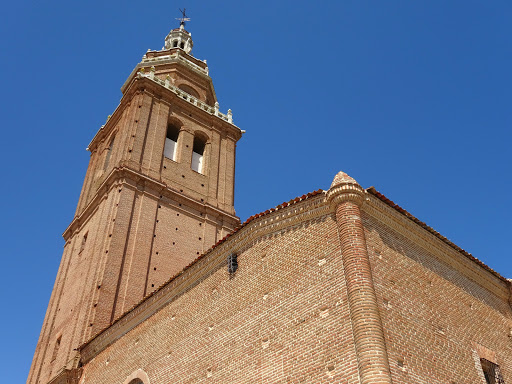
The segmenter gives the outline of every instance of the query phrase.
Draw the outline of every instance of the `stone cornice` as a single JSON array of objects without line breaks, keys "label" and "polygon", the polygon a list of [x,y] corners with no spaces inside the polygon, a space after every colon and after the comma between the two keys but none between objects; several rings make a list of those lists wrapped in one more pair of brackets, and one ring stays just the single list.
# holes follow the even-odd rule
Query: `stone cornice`
[{"label": "stone cornice", "polygon": [[261,217],[255,220],[239,230],[236,234],[235,239],[228,239],[234,249],[241,250],[253,243],[257,238],[261,238],[271,233],[278,232],[286,228],[289,228],[307,221],[331,214],[330,208],[327,200],[325,194],[321,194],[320,196],[302,201],[277,210]]},{"label": "stone cornice", "polygon": [[48,382],[48,384],[77,384],[83,370],[79,366],[79,362],[80,356],[78,352],[66,363],[66,365],[59,370]]},{"label": "stone cornice", "polygon": [[[209,122],[208,128],[212,128],[227,136],[232,137],[235,141],[239,140],[244,132],[232,122],[231,112],[229,109],[228,114],[220,113],[217,107],[211,107],[193,97],[182,90],[173,86],[169,83],[156,77],[151,77],[151,74],[145,75],[139,72],[128,85],[119,104],[107,121],[96,133],[89,144],[87,149],[93,151],[104,138],[109,135],[115,125],[122,115],[122,111],[131,100],[137,93],[144,92],[161,101],[168,104],[174,103],[180,108],[193,112],[198,112],[204,117],[200,120]],[[166,96],[163,100],[160,95],[163,90]]]},{"label": "stone cornice", "polygon": [[[156,56],[152,55],[156,52],[152,51],[147,52],[142,61],[136,65],[121,88],[123,93],[127,90],[128,85],[141,68],[144,68],[152,66],[160,66],[168,64],[182,64],[188,69],[192,70],[195,75],[208,80],[213,92],[213,83],[208,74],[208,67],[201,61],[192,57],[179,49],[173,49],[171,50],[158,52],[163,55]],[[214,92],[215,102],[217,100]],[[192,61],[191,59],[197,60],[197,62]],[[203,63],[204,68],[200,67]]]},{"label": "stone cornice", "polygon": [[202,60],[195,57],[190,53],[185,52],[182,48],[175,48],[170,48],[158,51],[152,51],[150,50],[146,52],[142,59],[143,62],[148,61],[168,58],[170,56],[179,55],[196,65],[206,73],[207,67],[206,60]]},{"label": "stone cornice", "polygon": [[149,73],[142,72],[138,72],[136,78],[135,76],[127,88],[126,93],[137,79],[147,79],[165,89],[178,97],[178,98],[186,101],[200,110],[212,116],[214,116],[222,122],[227,123],[233,128],[238,128],[233,123],[231,110],[228,110],[227,114],[220,112],[218,104],[213,107],[198,99],[172,84],[170,78],[163,80],[154,74],[154,67]]},{"label": "stone cornice", "polygon": [[113,188],[123,185],[128,185],[132,184],[133,189],[138,189],[137,185],[144,183],[144,194],[151,190],[156,191],[161,195],[176,201],[182,201],[198,211],[203,211],[210,215],[225,218],[225,222],[230,221],[235,225],[240,222],[239,218],[217,208],[207,204],[201,203],[173,189],[165,183],[156,180],[131,169],[127,167],[114,168],[102,183],[89,203],[81,213],[74,218],[63,234],[64,239],[67,241],[71,236],[82,228],[96,210],[101,200],[105,198],[108,192]]},{"label": "stone cornice", "polygon": [[82,372],[82,368],[75,368],[71,369],[63,369],[55,376],[47,383],[49,384],[74,384],[78,383],[80,377]]},{"label": "stone cornice", "polygon": [[472,281],[491,292],[498,297],[507,301],[509,300],[509,288],[507,283],[485,269],[480,265],[469,259],[463,254],[439,239],[416,223],[387,205],[376,197],[367,193],[363,211],[384,224],[412,241],[435,256],[441,262],[455,269]]},{"label": "stone cornice", "polygon": [[85,344],[79,347],[83,364],[87,363],[103,350],[138,325],[178,297],[198,284],[208,276],[226,264],[227,255],[233,252],[241,252],[259,239],[267,235],[314,220],[327,217],[332,215],[324,193],[318,195],[276,210],[252,220],[224,241],[215,246],[197,259],[157,290],[119,318],[109,327],[102,331]]},{"label": "stone cornice", "polygon": [[[232,137],[237,141],[245,131],[243,131],[232,122],[231,112],[229,109],[227,114],[220,113],[216,107],[211,107],[204,103],[199,104],[199,100],[196,99],[182,90],[171,85],[169,82],[166,87],[166,82],[156,77],[151,78],[150,75],[142,75],[135,78],[126,92],[127,97],[130,93],[139,91],[143,87],[145,92],[152,90],[152,96],[156,98],[160,98],[162,102],[172,103],[182,109],[198,113],[204,117],[200,120],[210,122],[209,128],[215,129],[220,133],[227,136]],[[166,98],[161,98],[161,94],[165,94]]]}]

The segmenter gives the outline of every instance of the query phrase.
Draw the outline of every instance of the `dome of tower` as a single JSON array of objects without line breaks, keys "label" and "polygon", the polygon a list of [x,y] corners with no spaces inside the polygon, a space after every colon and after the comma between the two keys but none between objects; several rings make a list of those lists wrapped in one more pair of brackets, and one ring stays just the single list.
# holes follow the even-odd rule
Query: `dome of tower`
[{"label": "dome of tower", "polygon": [[179,28],[175,28],[171,30],[165,39],[165,44],[164,48],[169,49],[178,48],[184,50],[189,55],[193,46],[193,42],[191,38],[191,33],[185,30],[184,23],[181,23]]}]

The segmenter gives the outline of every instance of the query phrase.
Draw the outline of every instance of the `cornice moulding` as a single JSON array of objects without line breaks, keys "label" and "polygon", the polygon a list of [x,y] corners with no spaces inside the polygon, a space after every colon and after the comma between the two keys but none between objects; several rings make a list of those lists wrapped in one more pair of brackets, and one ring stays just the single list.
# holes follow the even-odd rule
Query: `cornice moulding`
[{"label": "cornice moulding", "polygon": [[164,85],[166,82],[156,77],[152,79],[144,75],[136,77],[130,84],[123,98],[127,97],[131,99],[131,95],[138,92],[143,92],[164,103],[194,113],[198,112],[203,115],[201,120],[211,122],[207,127],[237,138],[238,140],[242,135],[242,131],[236,125],[231,122],[227,121],[229,113],[225,114],[218,112],[218,116],[216,109],[200,101],[201,105],[194,105],[196,99],[182,90],[174,90]]},{"label": "cornice moulding", "polygon": [[238,217],[207,204],[201,203],[179,192],[174,190],[166,184],[139,173],[127,167],[120,167],[112,170],[102,183],[89,203],[80,214],[73,219],[62,235],[66,241],[74,234],[82,228],[84,224],[88,221],[99,205],[100,201],[106,197],[111,190],[120,186],[125,186],[129,187],[133,190],[151,195],[158,199],[161,194],[164,197],[169,198],[173,201],[182,201],[193,208],[200,212],[205,212],[213,216],[223,217],[235,224],[240,222]]},{"label": "cornice moulding", "polygon": [[132,71],[123,85],[122,84],[121,91],[124,93],[130,82],[133,78],[138,72],[142,68],[148,68],[155,65],[175,64],[179,63],[185,65],[189,69],[190,69],[196,74],[203,78],[206,78],[212,86],[212,80],[208,74],[206,67],[205,70],[198,65],[192,62],[185,57],[180,54],[173,53],[169,53],[169,55],[156,57],[144,58],[142,62],[138,63]]},{"label": "cornice moulding", "polygon": [[359,206],[363,204],[364,200],[365,192],[362,187],[358,184],[350,183],[340,183],[330,188],[327,193],[327,198],[331,205],[331,209],[335,209],[338,205],[344,202],[349,201],[353,202]]},{"label": "cornice moulding", "polygon": [[161,79],[153,73],[146,74],[138,72],[136,77],[132,81],[127,88],[125,95],[129,93],[133,86],[142,80],[146,80],[145,84],[151,84],[151,85],[155,91],[160,91],[165,90],[165,93],[173,96],[180,100],[185,101],[185,103],[181,103],[181,105],[186,105],[195,106],[194,110],[198,110],[211,116],[214,117],[216,122],[220,122],[225,126],[239,132],[240,130],[230,119],[230,109],[227,114],[221,113],[216,106],[211,106],[180,89],[171,84],[169,80],[163,80]]},{"label": "cornice moulding", "polygon": [[435,236],[411,220],[390,207],[373,195],[366,194],[366,202],[363,207],[363,211],[410,240],[435,256],[442,263],[460,272],[469,279],[498,297],[504,300],[508,301],[509,295],[509,289],[506,284],[488,271],[439,239]]},{"label": "cornice moulding", "polygon": [[[118,122],[122,115],[121,111],[124,110],[127,104],[129,105],[134,96],[140,92],[145,93],[158,100],[171,106],[177,106],[177,107],[190,112],[198,112],[204,115],[200,122],[209,129],[214,129],[227,136],[232,137],[237,140],[241,138],[242,132],[238,127],[231,122],[226,121],[228,115],[211,113],[187,100],[179,96],[175,91],[158,82],[166,82],[158,78],[152,79],[143,75],[142,76],[136,75],[127,86],[121,99],[119,104],[106,122],[96,133],[87,147],[91,152],[95,150],[105,137],[109,135],[117,122]],[[141,92],[140,85],[144,84],[148,87]],[[164,91],[166,95],[165,99],[161,96],[160,91]],[[208,121],[210,125],[205,125],[202,121]],[[215,107],[208,106],[209,109],[215,110]],[[191,99],[192,96],[187,94],[187,99]],[[179,93],[186,94],[185,91],[180,90]],[[154,92],[148,92],[151,88]]]}]

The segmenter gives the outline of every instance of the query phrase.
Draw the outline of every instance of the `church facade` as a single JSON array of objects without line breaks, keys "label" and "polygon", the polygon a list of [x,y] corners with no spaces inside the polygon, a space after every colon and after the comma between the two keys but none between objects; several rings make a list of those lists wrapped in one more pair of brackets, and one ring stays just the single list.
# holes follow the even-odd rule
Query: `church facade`
[{"label": "church facade", "polygon": [[64,233],[65,248],[27,383],[133,384],[188,383],[483,383],[512,383],[512,283],[372,188],[365,189],[343,171],[336,175],[329,190],[311,192],[240,222],[234,211],[235,145],[244,132],[233,123],[231,111],[221,113],[206,63],[191,55],[193,40],[182,24],[170,32],[161,51],[148,51],[123,85],[121,103],[89,144],[91,157],[74,220]]}]

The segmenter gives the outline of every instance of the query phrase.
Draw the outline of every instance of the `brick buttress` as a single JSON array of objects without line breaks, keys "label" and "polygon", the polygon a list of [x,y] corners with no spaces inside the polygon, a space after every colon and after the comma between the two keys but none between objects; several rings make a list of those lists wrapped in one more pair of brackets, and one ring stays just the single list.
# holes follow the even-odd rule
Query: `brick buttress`
[{"label": "brick buttress", "polygon": [[346,282],[351,321],[352,321],[355,347],[358,361],[358,368],[361,384],[378,383],[392,383],[384,335],[374,288],[361,215],[360,207],[364,199],[364,189],[353,179],[341,171],[336,176],[328,193],[328,197],[332,206],[335,211],[343,261],[344,273]]}]

